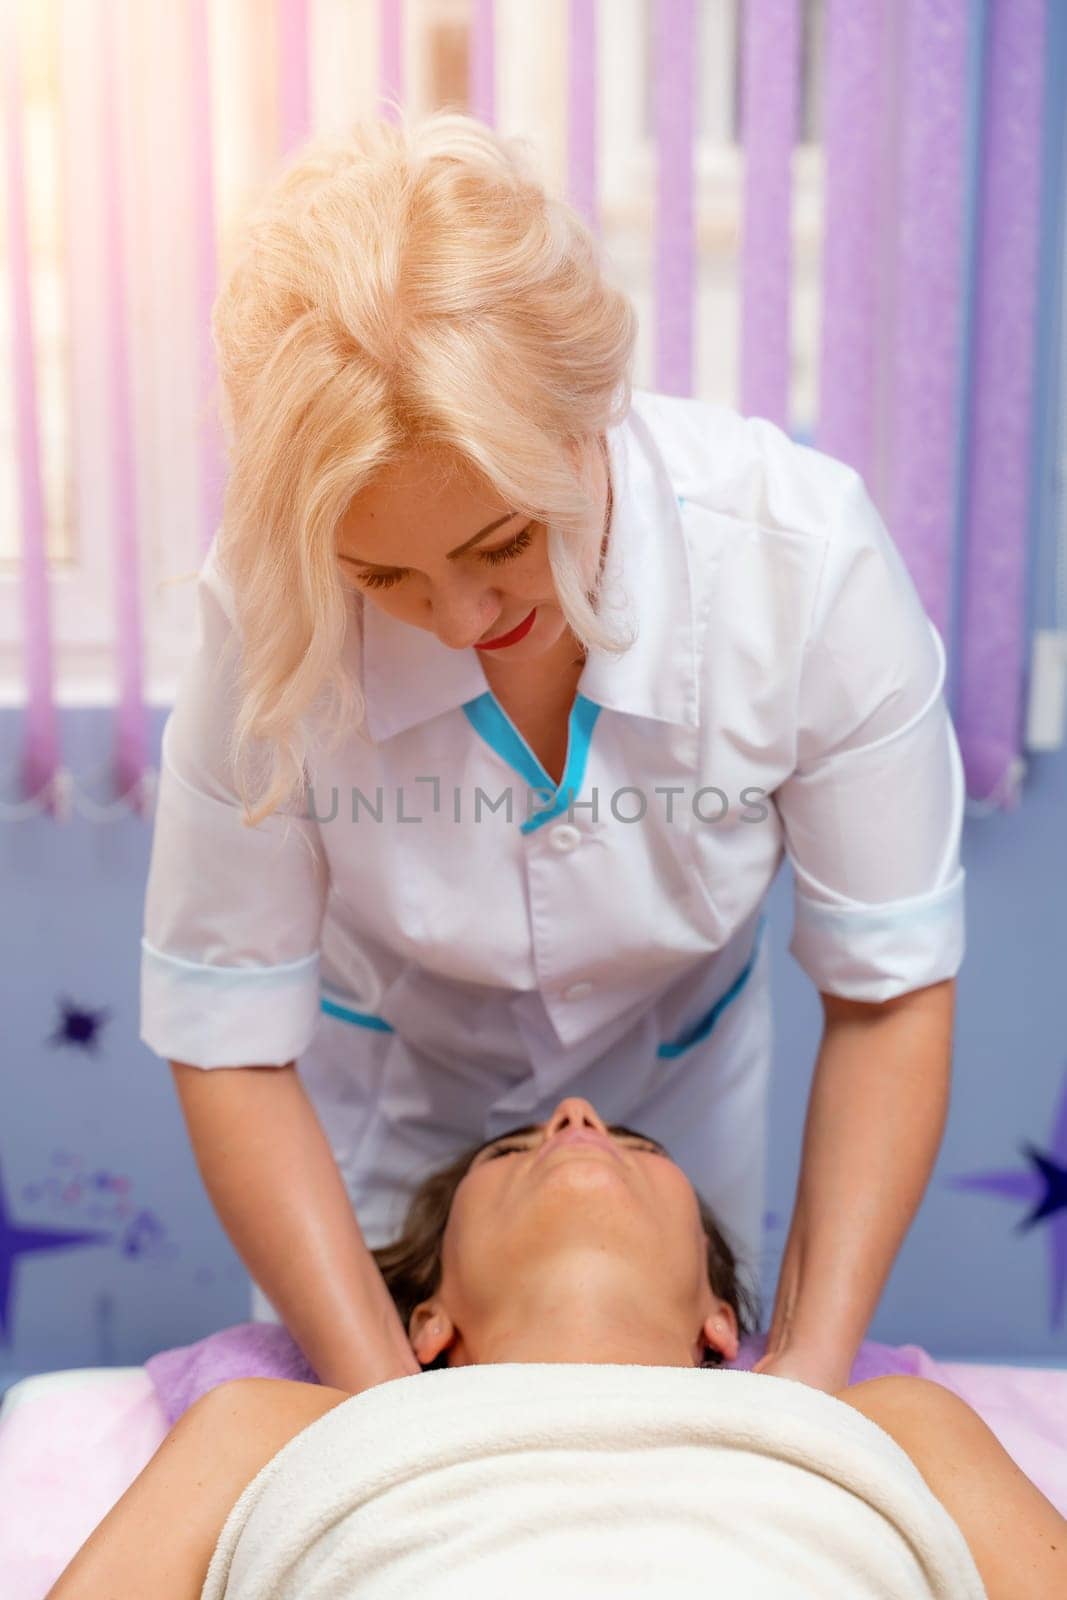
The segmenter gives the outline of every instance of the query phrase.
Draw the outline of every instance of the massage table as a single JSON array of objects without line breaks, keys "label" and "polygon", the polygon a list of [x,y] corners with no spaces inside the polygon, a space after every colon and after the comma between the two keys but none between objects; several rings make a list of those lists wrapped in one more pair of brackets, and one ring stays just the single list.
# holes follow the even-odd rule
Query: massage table
[{"label": "massage table", "polygon": [[[167,1417],[144,1366],[66,1370],[23,1378],[7,1390],[0,1405],[0,1569],[3,1600],[41,1600],[79,1547],[144,1466],[167,1432]],[[1056,1507],[1067,1517],[1067,1369],[936,1361],[919,1350],[918,1373],[950,1387],[980,1414],[1014,1460]]]}]

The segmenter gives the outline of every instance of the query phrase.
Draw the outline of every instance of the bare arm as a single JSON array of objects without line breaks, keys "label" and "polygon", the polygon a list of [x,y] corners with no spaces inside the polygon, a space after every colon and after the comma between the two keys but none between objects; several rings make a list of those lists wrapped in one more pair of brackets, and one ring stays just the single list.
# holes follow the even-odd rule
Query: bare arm
[{"label": "bare arm", "polygon": [[232,1508],[257,1473],[295,1435],[350,1395],[335,1389],[277,1379],[239,1379],[219,1386],[197,1400],[171,1429],[145,1467],[84,1544],[44,1599],[50,1600],[199,1600],[214,1549]]},{"label": "bare arm", "polygon": [[221,1222],[250,1273],[270,1299],[321,1381],[351,1393],[420,1370],[393,1302],[361,1232],[330,1146],[292,1062],[284,1067],[199,1068],[172,1061],[177,1090],[201,1176]]},{"label": "bare arm", "polygon": [[897,1253],[925,1191],[942,1138],[949,1103],[955,980],[945,980],[880,1004],[854,1002],[823,994],[825,1025],[809,1099],[796,1201],[779,1277],[765,1360],[795,1352],[805,1354],[829,1380],[823,1386],[832,1391],[843,1389]]},{"label": "bare arm", "polygon": [[869,1380],[840,1391],[837,1397],[865,1414],[891,1435],[913,1460],[926,1482],[961,1530],[991,1600],[1060,1600],[1067,1592],[1067,1521],[1018,1467],[980,1416],[952,1391],[930,1380],[895,1376]]}]

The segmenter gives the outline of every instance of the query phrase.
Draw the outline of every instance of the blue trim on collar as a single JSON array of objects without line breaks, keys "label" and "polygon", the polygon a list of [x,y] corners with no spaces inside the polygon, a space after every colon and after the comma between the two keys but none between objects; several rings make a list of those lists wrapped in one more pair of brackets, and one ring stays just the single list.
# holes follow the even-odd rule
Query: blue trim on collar
[{"label": "blue trim on collar", "polygon": [[520,831],[527,833],[534,831],[568,809],[570,802],[580,794],[586,771],[592,732],[602,707],[581,693],[577,693],[569,715],[567,757],[563,778],[558,788],[491,692],[487,692],[463,704],[462,708],[475,731],[498,755],[522,777],[530,790],[548,791],[554,797],[551,805],[535,813],[520,824]]},{"label": "blue trim on collar", "polygon": [[464,703],[462,708],[473,728],[498,755],[521,776],[531,789],[544,788],[554,792],[555,785],[491,692],[486,692]]}]

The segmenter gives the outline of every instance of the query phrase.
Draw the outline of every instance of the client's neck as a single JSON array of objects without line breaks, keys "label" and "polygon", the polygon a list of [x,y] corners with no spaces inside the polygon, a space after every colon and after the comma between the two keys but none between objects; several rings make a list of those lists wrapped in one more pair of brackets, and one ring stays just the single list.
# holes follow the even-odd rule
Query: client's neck
[{"label": "client's neck", "polygon": [[691,1319],[656,1293],[654,1285],[636,1285],[618,1272],[602,1272],[595,1258],[584,1264],[585,1270],[536,1275],[527,1273],[477,1316],[467,1318],[450,1356],[451,1364],[480,1364],[505,1362],[631,1364],[692,1367],[699,1363],[703,1350],[696,1312]]}]

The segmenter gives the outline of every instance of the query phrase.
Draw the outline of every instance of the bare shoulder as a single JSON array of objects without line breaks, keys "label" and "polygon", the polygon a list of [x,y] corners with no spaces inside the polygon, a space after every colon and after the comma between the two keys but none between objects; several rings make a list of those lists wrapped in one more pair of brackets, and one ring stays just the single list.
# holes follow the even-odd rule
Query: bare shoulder
[{"label": "bare shoulder", "polygon": [[978,1413],[953,1391],[934,1381],[900,1374],[865,1381],[838,1392],[835,1397],[865,1414],[900,1445],[962,1532],[991,1600],[1054,1600],[1067,1593],[1067,1521],[1022,1471]]},{"label": "bare shoulder", "polygon": [[977,1413],[951,1390],[931,1380],[907,1375],[887,1375],[851,1385],[836,1393],[836,1397],[865,1415],[890,1435],[912,1459],[928,1482],[937,1474],[943,1460],[958,1453],[970,1434],[984,1432],[999,1449],[997,1442]]},{"label": "bare shoulder", "polygon": [[933,1380],[907,1375],[889,1375],[854,1384],[837,1393],[836,1397],[868,1416],[895,1440],[910,1455],[925,1477],[938,1474],[946,1468],[958,1467],[962,1451],[976,1450],[987,1463],[999,1453],[1012,1471],[1019,1471],[979,1414],[951,1389]]},{"label": "bare shoulder", "polygon": [[957,1409],[976,1417],[974,1411],[952,1391],[940,1384],[928,1379],[907,1375],[886,1375],[850,1385],[836,1393],[835,1397],[876,1420],[884,1417],[904,1428],[928,1415],[932,1406],[951,1413]]},{"label": "bare shoulder", "polygon": [[350,1395],[341,1390],[287,1380],[237,1379],[217,1386],[196,1400],[178,1419],[141,1472],[90,1535],[45,1600],[85,1600],[85,1596],[152,1594],[155,1600],[195,1600],[201,1593],[211,1556],[227,1518],[246,1486],[291,1439]]},{"label": "bare shoulder", "polygon": [[351,1397],[347,1392],[310,1383],[268,1378],[243,1378],[225,1382],[206,1392],[186,1410],[165,1439],[159,1453],[171,1451],[175,1468],[190,1473],[194,1471],[218,1509],[228,1510],[246,1484],[293,1438],[334,1407]]},{"label": "bare shoulder", "polygon": [[229,1380],[209,1390],[190,1406],[179,1421],[179,1425],[188,1419],[190,1428],[229,1429],[238,1423],[245,1429],[262,1430],[265,1439],[277,1436],[280,1445],[322,1415],[353,1396],[349,1392],[319,1384],[273,1378],[250,1377]]},{"label": "bare shoulder", "polygon": [[212,1399],[225,1399],[227,1403],[308,1405],[324,1410],[353,1397],[351,1392],[315,1383],[268,1377],[244,1377],[225,1381],[205,1393],[195,1404]]}]

